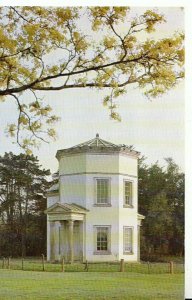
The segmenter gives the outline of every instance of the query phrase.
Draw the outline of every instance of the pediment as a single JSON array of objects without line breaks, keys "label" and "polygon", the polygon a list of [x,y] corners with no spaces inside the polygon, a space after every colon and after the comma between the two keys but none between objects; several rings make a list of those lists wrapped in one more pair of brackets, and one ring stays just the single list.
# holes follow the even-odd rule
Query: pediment
[{"label": "pediment", "polygon": [[60,207],[55,207],[55,208],[49,211],[49,212],[56,213],[61,213],[66,212],[66,210]]},{"label": "pediment", "polygon": [[62,203],[55,203],[55,204],[51,206],[46,210],[45,211],[46,214],[67,214],[72,213],[85,214],[88,210],[85,208],[73,203],[74,204]]}]

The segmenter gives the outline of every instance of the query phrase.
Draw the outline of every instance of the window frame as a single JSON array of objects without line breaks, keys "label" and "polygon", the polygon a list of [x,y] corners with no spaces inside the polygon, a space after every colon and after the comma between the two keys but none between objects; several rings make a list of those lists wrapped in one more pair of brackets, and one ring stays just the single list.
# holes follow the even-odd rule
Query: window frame
[{"label": "window frame", "polygon": [[[110,255],[111,253],[111,225],[96,225],[92,226],[94,227],[94,253],[92,254],[97,255]],[[97,239],[98,231],[99,229],[103,229],[101,228],[106,229],[107,229],[107,249],[103,250],[98,250],[98,243],[97,245],[98,241]]]},{"label": "window frame", "polygon": [[[134,182],[132,180],[128,179],[124,179],[123,182],[123,207],[133,208],[134,207],[133,204],[133,188]],[[126,196],[125,192],[126,188],[126,184],[127,182],[131,184],[131,199],[130,203],[126,203]]]},{"label": "window frame", "polygon": [[[94,180],[95,193],[95,197],[94,206],[106,207],[111,206],[111,178],[109,177],[95,177]],[[97,181],[99,180],[107,180],[108,184],[108,193],[107,202],[103,203],[99,203],[98,200],[98,191],[97,186],[98,188]]]},{"label": "window frame", "polygon": [[[123,226],[123,254],[126,255],[133,255],[134,253],[133,249],[134,243],[134,227],[132,226]],[[125,241],[126,235],[125,237],[126,232],[125,232],[126,230],[127,229],[131,230],[131,248],[130,252],[129,250],[126,250],[126,246],[127,246]]]}]

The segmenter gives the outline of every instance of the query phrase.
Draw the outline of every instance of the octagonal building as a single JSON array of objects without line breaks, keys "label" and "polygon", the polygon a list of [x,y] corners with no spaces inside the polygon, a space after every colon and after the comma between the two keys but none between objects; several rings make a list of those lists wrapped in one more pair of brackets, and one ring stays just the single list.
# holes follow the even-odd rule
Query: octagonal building
[{"label": "octagonal building", "polygon": [[71,148],[59,150],[56,155],[59,163],[59,173],[58,184],[53,185],[49,190],[47,194],[47,260],[59,260],[62,258],[69,262],[78,261],[103,262],[110,261],[117,261],[121,259],[132,262],[140,261],[140,232],[141,220],[145,218],[138,213],[138,152],[125,145],[116,145],[100,138],[98,133],[95,138]]}]

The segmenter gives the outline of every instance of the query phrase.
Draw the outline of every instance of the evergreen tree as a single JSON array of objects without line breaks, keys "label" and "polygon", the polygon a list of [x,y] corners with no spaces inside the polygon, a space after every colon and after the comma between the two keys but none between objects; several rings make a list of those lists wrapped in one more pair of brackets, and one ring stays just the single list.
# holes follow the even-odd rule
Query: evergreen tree
[{"label": "evergreen tree", "polygon": [[23,154],[15,155],[12,153],[5,153],[4,157],[0,157],[0,207],[1,229],[1,243],[0,247],[1,255],[35,255],[45,251],[46,227],[46,217],[43,212],[46,207],[46,198],[45,194],[50,184],[47,180],[47,176],[50,174],[48,170],[41,169],[37,158],[36,157]]},{"label": "evergreen tree", "polygon": [[141,241],[141,255],[145,258],[149,258],[153,255],[183,255],[184,249],[184,174],[179,169],[176,163],[170,158],[165,159],[167,166],[164,168],[160,166],[157,162],[149,167],[146,165],[144,156],[139,160],[139,212],[145,215],[145,220],[143,221]]}]

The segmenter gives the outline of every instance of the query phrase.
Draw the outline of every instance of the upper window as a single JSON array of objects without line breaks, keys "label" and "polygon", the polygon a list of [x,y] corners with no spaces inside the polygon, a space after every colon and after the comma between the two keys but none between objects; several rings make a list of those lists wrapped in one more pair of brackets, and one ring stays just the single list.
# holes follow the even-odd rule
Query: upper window
[{"label": "upper window", "polygon": [[103,178],[97,178],[96,181],[96,204],[105,205],[105,204],[109,204],[110,200],[109,195],[109,179]]},{"label": "upper window", "polygon": [[127,206],[132,206],[133,204],[132,198],[133,194],[132,196],[133,192],[132,194],[133,185],[132,182],[125,180],[124,183],[124,205]]},{"label": "upper window", "polygon": [[133,252],[133,227],[128,227],[126,226],[125,225],[123,234],[124,238],[124,253],[127,254],[132,254]]}]

